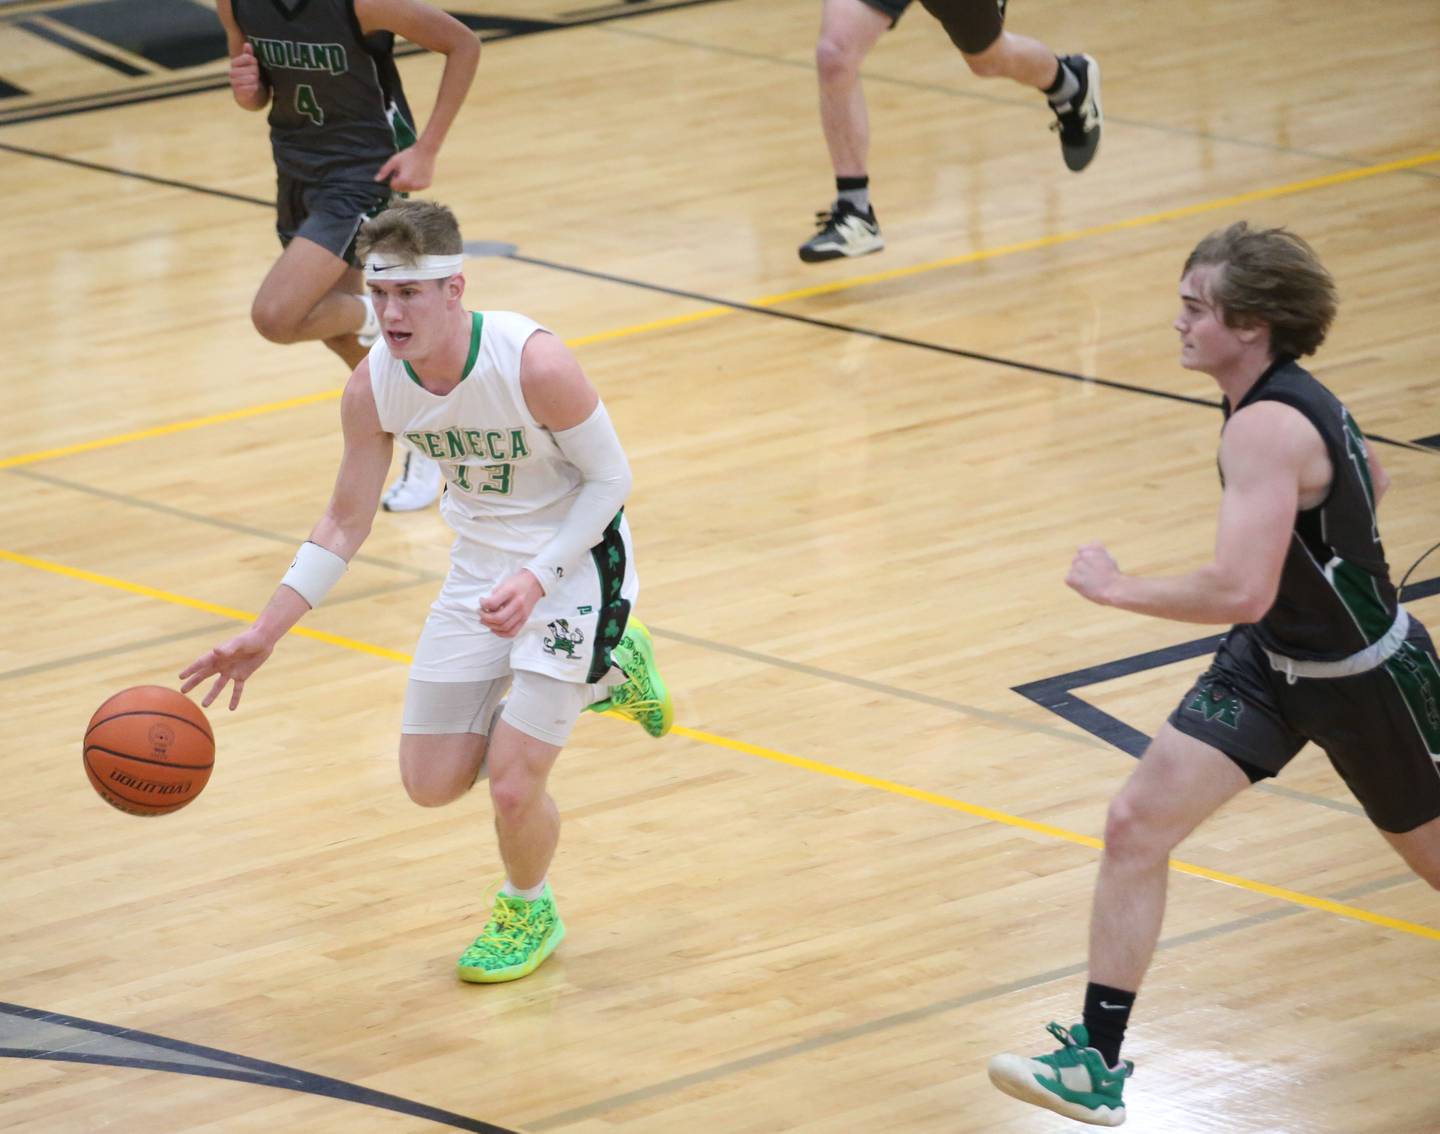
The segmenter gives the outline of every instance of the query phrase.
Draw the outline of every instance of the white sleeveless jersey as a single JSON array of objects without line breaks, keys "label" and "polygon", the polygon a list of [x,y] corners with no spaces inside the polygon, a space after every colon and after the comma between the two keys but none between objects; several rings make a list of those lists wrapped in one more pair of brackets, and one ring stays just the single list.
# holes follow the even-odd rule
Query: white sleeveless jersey
[{"label": "white sleeveless jersey", "polygon": [[579,470],[563,456],[551,433],[537,422],[527,407],[520,386],[521,349],[532,334],[544,329],[523,315],[502,311],[473,312],[471,342],[463,379],[447,396],[426,391],[405,362],[393,358],[382,335],[369,354],[371,382],[382,428],[415,452],[438,461],[448,484],[440,509],[449,526],[467,542],[522,560],[536,554],[563,524],[582,480]]}]

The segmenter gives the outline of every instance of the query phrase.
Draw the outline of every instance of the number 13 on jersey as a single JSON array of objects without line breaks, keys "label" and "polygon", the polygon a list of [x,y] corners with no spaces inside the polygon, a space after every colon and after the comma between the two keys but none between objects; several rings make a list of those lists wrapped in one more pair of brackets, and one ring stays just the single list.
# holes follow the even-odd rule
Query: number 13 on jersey
[{"label": "number 13 on jersey", "polygon": [[[477,466],[456,463],[448,465],[449,473],[448,480],[462,491],[470,493],[485,493],[510,494],[512,487],[512,475],[513,467],[511,463]],[[485,479],[477,485],[471,478],[472,473],[484,474]]]}]

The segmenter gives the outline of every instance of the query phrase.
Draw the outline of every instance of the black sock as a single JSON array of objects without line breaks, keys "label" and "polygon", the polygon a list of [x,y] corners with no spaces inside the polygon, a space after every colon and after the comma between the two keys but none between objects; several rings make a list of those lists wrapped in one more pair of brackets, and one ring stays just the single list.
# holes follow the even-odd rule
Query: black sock
[{"label": "black sock", "polygon": [[1087,984],[1083,1014],[1083,1022],[1089,1037],[1089,1045],[1100,1052],[1108,1067],[1115,1068],[1119,1063],[1119,1055],[1136,993],[1117,989],[1092,982]]},{"label": "black sock", "polygon": [[836,177],[837,198],[848,203],[862,214],[868,214],[870,210],[868,187],[869,183],[868,174],[854,177]]}]

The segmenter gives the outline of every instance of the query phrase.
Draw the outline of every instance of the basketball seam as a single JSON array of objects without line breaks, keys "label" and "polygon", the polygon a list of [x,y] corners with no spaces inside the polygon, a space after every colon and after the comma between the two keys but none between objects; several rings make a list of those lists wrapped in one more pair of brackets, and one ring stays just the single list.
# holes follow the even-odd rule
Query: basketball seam
[{"label": "basketball seam", "polygon": [[116,757],[135,761],[161,767],[185,770],[205,770],[213,768],[213,758],[209,764],[182,764],[142,757],[126,752],[114,750],[98,744],[86,744],[84,751],[84,756],[88,761],[88,756],[91,751],[99,751]]},{"label": "basketball seam", "polygon": [[215,738],[209,731],[188,718],[181,715],[167,712],[163,710],[145,709],[129,710],[111,715],[93,723],[87,728],[86,737],[102,724],[125,717],[138,715],[169,718],[183,723],[193,727],[213,743]]}]

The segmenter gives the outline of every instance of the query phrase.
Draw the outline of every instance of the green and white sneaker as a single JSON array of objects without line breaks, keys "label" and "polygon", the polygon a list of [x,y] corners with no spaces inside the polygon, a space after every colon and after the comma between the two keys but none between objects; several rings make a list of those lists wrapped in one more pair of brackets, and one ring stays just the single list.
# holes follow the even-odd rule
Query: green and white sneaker
[{"label": "green and white sneaker", "polygon": [[627,682],[611,688],[608,697],[587,707],[589,711],[608,712],[639,723],[650,736],[658,738],[668,734],[673,724],[673,702],[654,660],[653,641],[649,631],[639,619],[631,615],[624,633],[612,652],[612,661],[627,675]]},{"label": "green and white sneaker", "polygon": [[558,914],[549,884],[534,901],[503,894],[497,895],[490,918],[479,937],[462,954],[457,964],[459,978],[467,982],[496,983],[519,979],[533,972],[554,950],[565,936],[565,927]]},{"label": "green and white sneaker", "polygon": [[1100,1052],[1088,1045],[1089,1037],[1083,1023],[1068,1030],[1055,1023],[1050,1023],[1047,1030],[1064,1045],[1051,1054],[1032,1057],[1004,1054],[992,1058],[987,1069],[993,1084],[1004,1093],[1088,1124],[1113,1127],[1121,1125],[1127,1117],[1122,1097],[1124,1080],[1132,1074],[1134,1066],[1131,1061],[1122,1060],[1119,1069],[1108,1069]]}]

